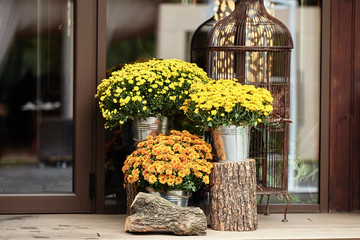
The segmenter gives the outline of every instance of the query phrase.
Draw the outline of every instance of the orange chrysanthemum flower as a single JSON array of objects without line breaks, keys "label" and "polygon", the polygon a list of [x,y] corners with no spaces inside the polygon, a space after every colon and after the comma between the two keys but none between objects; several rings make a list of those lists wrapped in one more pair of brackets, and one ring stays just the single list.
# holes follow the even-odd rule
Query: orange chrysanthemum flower
[{"label": "orange chrysanthemum flower", "polygon": [[167,183],[169,186],[173,186],[175,182],[175,180],[173,176],[171,176],[167,179]]},{"label": "orange chrysanthemum flower", "polygon": [[167,176],[163,174],[158,177],[160,183],[162,184],[166,184],[167,180]]},{"label": "orange chrysanthemum flower", "polygon": [[206,174],[203,178],[203,182],[206,184],[209,184],[209,176],[207,175]]},{"label": "orange chrysanthemum flower", "polygon": [[129,183],[134,183],[134,177],[131,175],[129,175],[127,179]]},{"label": "orange chrysanthemum flower", "polygon": [[183,178],[183,176],[184,178],[186,174],[184,170],[180,170],[178,173],[179,176]]},{"label": "orange chrysanthemum flower", "polygon": [[176,177],[175,180],[175,185],[180,185],[183,181],[184,180],[180,177]]},{"label": "orange chrysanthemum flower", "polygon": [[202,178],[203,174],[199,171],[195,171],[194,174],[196,177],[201,178]]},{"label": "orange chrysanthemum flower", "polygon": [[209,149],[211,150],[211,146],[198,136],[193,135],[186,131],[181,132],[173,130],[169,136],[162,135],[148,137],[145,141],[138,144],[139,149],[135,150],[126,160],[122,169],[125,175],[125,181],[136,184],[144,188],[147,186],[154,188],[156,190],[162,190],[164,191],[182,189],[196,189],[200,187],[201,183],[206,183],[213,165],[207,161],[212,159],[211,151],[208,153]]},{"label": "orange chrysanthemum flower", "polygon": [[154,184],[157,180],[156,176],[155,175],[151,175],[148,180],[150,182],[148,183]]}]

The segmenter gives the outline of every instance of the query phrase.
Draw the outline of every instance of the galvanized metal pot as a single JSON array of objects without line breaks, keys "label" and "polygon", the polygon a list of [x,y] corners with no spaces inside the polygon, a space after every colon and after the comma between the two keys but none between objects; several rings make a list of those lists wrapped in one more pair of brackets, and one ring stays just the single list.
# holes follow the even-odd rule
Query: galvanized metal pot
[{"label": "galvanized metal pot", "polygon": [[216,129],[212,129],[212,133],[214,148],[215,159],[219,162],[244,161],[246,161],[249,157],[249,148],[250,144],[249,139],[249,126],[238,126],[233,125],[229,126],[221,126]]},{"label": "galvanized metal pot", "polygon": [[189,197],[188,193],[182,190],[176,190],[178,191],[173,190],[175,191],[161,192],[160,191],[160,196],[169,201],[179,206],[183,207],[187,207],[188,205]]},{"label": "galvanized metal pot", "polygon": [[133,121],[133,130],[134,140],[136,141],[140,141],[145,140],[147,136],[152,135],[157,135],[161,133],[165,133],[168,131],[169,127],[169,122],[167,118],[165,117],[161,118],[149,117],[147,118],[135,118]]},{"label": "galvanized metal pot", "polygon": [[152,194],[159,193],[161,197],[177,205],[182,207],[186,207],[188,206],[188,202],[191,195],[190,195],[186,192],[183,190],[176,190],[165,192],[155,192],[152,188],[148,188],[147,186],[146,190],[150,193],[154,193]]}]

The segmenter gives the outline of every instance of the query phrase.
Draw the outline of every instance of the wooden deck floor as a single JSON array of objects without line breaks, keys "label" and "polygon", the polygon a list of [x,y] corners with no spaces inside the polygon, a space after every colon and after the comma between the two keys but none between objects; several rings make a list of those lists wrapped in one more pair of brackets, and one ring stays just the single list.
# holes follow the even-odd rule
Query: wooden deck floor
[{"label": "wooden deck floor", "polygon": [[360,214],[288,214],[288,222],[284,224],[281,220],[283,216],[282,214],[273,214],[269,216],[259,215],[259,223],[257,231],[247,232],[224,232],[208,229],[207,236],[201,237],[186,237],[163,234],[136,234],[124,233],[123,228],[125,217],[124,215],[107,215],[85,214],[45,214],[43,215],[0,215],[0,239],[103,239],[168,239],[230,239],[360,239]]}]

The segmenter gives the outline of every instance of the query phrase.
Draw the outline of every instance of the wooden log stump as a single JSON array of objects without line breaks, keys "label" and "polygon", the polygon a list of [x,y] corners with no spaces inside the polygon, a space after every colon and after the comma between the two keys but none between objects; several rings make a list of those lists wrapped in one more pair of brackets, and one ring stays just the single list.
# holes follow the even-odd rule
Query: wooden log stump
[{"label": "wooden log stump", "polygon": [[202,210],[196,207],[180,207],[164,199],[158,194],[151,194],[140,192],[136,197],[131,207],[135,213],[126,218],[124,230],[127,232],[171,232],[177,235],[200,235],[198,236],[206,235],[207,224],[206,217]]},{"label": "wooden log stump", "polygon": [[131,209],[131,205],[133,202],[136,196],[139,192],[134,184],[127,183],[126,186],[126,192],[127,204],[127,208],[126,213],[127,211],[127,216],[128,216],[134,213]]},{"label": "wooden log stump", "polygon": [[213,163],[214,167],[210,177],[210,216],[211,228],[223,231],[247,231],[256,230],[258,222],[257,215],[256,181],[256,164],[255,160],[251,159],[243,162],[217,162]]}]

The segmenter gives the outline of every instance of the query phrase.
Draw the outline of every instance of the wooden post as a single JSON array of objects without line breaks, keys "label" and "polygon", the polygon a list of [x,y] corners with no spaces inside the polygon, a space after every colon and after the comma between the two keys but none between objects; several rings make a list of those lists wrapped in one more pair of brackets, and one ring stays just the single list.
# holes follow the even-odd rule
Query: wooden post
[{"label": "wooden post", "polygon": [[131,206],[136,196],[139,192],[134,184],[127,183],[126,185],[126,189],[127,207],[127,216],[133,214],[133,209],[132,211]]},{"label": "wooden post", "polygon": [[210,177],[210,216],[211,228],[223,231],[249,231],[256,230],[258,222],[257,215],[256,181],[256,163],[254,159],[240,162],[217,162],[213,163],[214,167]]}]

